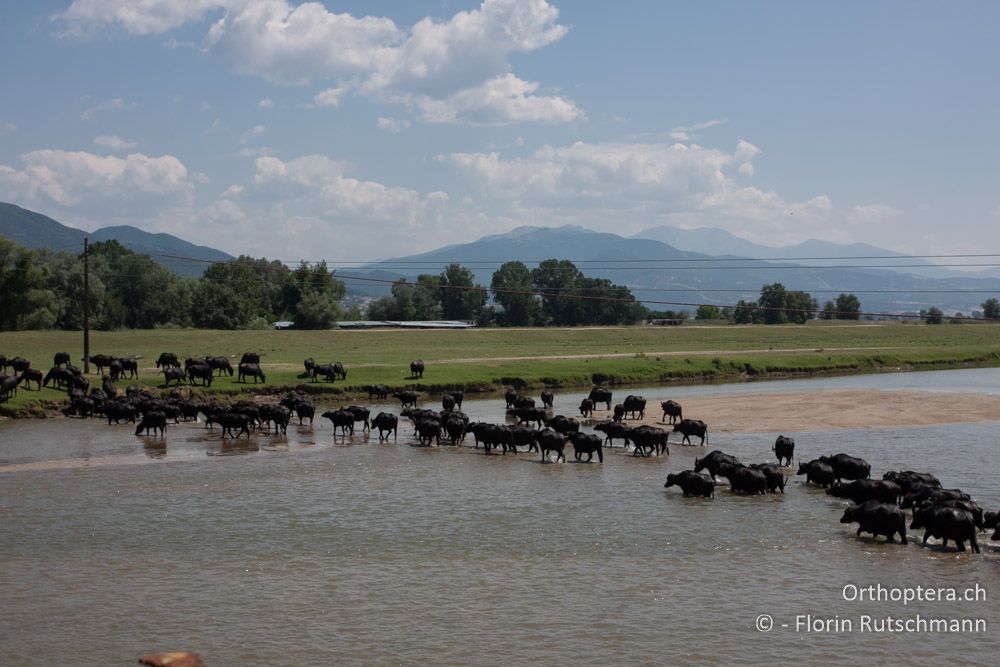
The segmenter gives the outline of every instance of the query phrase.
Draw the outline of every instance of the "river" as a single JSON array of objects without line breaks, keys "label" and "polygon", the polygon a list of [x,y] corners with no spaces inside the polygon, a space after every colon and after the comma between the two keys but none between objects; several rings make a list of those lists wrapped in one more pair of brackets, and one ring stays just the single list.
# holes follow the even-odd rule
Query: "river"
[{"label": "river", "polygon": [[[845,503],[793,478],[784,494],[748,498],[731,494],[723,482],[714,499],[686,499],[662,486],[668,472],[692,468],[694,458],[718,447],[749,462],[770,460],[774,434],[716,433],[707,448],[671,446],[670,457],[635,458],[619,446],[600,464],[577,464],[567,446],[568,464],[540,463],[537,453],[486,457],[471,447],[415,448],[404,420],[397,443],[361,435],[335,440],[328,421],[289,428],[287,436],[260,435],[226,442],[202,424],[170,425],[165,438],[134,437],[132,427],[93,420],[51,419],[0,423],[0,665],[126,665],[142,654],[170,650],[196,650],[209,665],[410,664],[458,665],[763,664],[797,660],[819,664],[995,664],[1000,645],[1000,550],[982,534],[982,555],[920,546],[916,530],[907,546],[857,536],[839,520]],[[794,433],[797,459],[842,451],[867,458],[875,478],[890,469],[922,469],[971,494],[987,509],[1000,509],[998,423]],[[1000,369],[985,369],[733,385],[628,388],[652,400],[756,391],[869,388],[1000,393]],[[981,587],[988,600],[942,602],[858,601],[853,588],[882,587]],[[865,631],[863,617],[911,619],[983,619],[987,632]],[[464,410],[474,419],[503,421],[502,399],[466,400]],[[579,394],[557,393],[557,407],[578,405]],[[373,404],[372,409],[398,411],[398,404]]]}]

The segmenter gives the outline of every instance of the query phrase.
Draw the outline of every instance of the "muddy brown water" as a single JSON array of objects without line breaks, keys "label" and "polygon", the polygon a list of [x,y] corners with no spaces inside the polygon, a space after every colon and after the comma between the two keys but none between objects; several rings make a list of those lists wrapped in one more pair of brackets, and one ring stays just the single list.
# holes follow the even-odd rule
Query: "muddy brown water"
[{"label": "muddy brown water", "polygon": [[[168,650],[197,650],[209,665],[408,664],[768,664],[795,660],[820,664],[996,664],[1000,618],[1000,546],[982,534],[980,555],[920,546],[918,530],[907,547],[860,537],[838,521],[845,504],[792,478],[786,494],[755,498],[732,495],[723,483],[714,499],[686,499],[662,486],[668,472],[692,468],[694,458],[718,447],[749,462],[770,460],[774,434],[711,433],[709,448],[671,446],[670,457],[639,459],[617,446],[601,464],[562,464],[540,463],[537,453],[487,457],[472,447],[415,448],[405,422],[398,441],[379,445],[376,437],[334,438],[328,422],[230,442],[198,423],[170,427],[165,438],[134,437],[132,428],[93,420],[55,419],[0,423],[0,665],[126,665],[142,654]],[[989,509],[1000,509],[998,422],[978,424],[793,433],[800,459],[843,450],[870,460],[874,476],[899,467],[927,470],[970,493]],[[760,384],[753,391],[847,388],[907,388],[1000,394],[1000,370],[946,372]],[[965,602],[867,602],[844,600],[844,586],[984,588],[988,599]],[[868,632],[860,625],[863,617],[984,619],[988,629],[982,632]],[[629,389],[652,400],[750,391],[741,386]],[[503,400],[466,400],[465,409],[475,419],[502,421]],[[829,632],[805,632],[795,621],[821,619]],[[579,394],[557,394],[557,406],[576,406]],[[754,627],[763,613],[775,619],[770,633]]]}]

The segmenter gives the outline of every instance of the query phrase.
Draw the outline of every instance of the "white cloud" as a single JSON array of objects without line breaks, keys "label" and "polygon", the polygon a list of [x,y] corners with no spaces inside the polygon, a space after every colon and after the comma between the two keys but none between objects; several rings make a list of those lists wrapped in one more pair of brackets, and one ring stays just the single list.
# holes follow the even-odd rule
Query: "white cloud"
[{"label": "white cloud", "polygon": [[680,126],[673,128],[669,134],[670,138],[678,141],[687,142],[691,141],[695,132],[728,123],[728,119],[713,119],[706,121],[698,122],[688,126]]},{"label": "white cloud", "polygon": [[170,155],[154,157],[136,153],[123,158],[97,155],[91,153],[47,149],[29,152],[20,157],[24,165],[22,169],[0,164],[0,189],[8,199],[18,199],[31,202],[51,202],[64,207],[102,205],[108,202],[141,202],[145,205],[155,206],[157,201],[173,204],[190,200],[192,189],[187,168],[180,160]]},{"label": "white cloud", "polygon": [[84,110],[81,115],[82,120],[88,120],[98,113],[106,111],[113,111],[130,110],[135,108],[139,105],[134,102],[127,102],[122,98],[119,97],[107,100]]},{"label": "white cloud", "polygon": [[241,135],[240,144],[244,145],[263,136],[266,132],[267,128],[263,125],[257,125],[247,130]]},{"label": "white cloud", "polygon": [[869,205],[857,205],[852,208],[850,213],[846,219],[849,224],[876,224],[902,215],[902,211],[890,206],[879,204],[871,204]]},{"label": "white cloud", "polygon": [[342,98],[347,91],[348,93],[348,87],[344,86],[338,86],[323,90],[315,95],[312,105],[314,107],[339,107]]},{"label": "white cloud", "polygon": [[127,141],[116,135],[103,135],[96,137],[93,141],[94,144],[108,149],[118,151],[129,150],[137,147],[137,143]]},{"label": "white cloud", "polygon": [[263,109],[270,109],[274,107],[274,101],[270,98],[265,98],[258,101],[257,106]]},{"label": "white cloud", "polygon": [[377,120],[377,128],[396,134],[397,134],[403,130],[410,127],[410,122],[407,120],[402,120],[390,117],[379,117]]},{"label": "white cloud", "polygon": [[346,85],[383,102],[405,105],[418,111],[426,121],[494,125],[522,122],[562,123],[584,117],[573,101],[555,95],[537,95],[540,84],[520,79],[511,72],[510,55],[538,50],[561,39],[569,30],[558,22],[559,10],[546,0],[484,0],[479,8],[458,12],[444,21],[424,17],[408,30],[396,26],[390,18],[333,13],[318,1],[293,4],[288,0],[76,0],[67,11],[54,17],[72,34],[85,37],[104,27],[115,27],[131,34],[162,33],[190,22],[203,21],[212,10],[224,10],[223,16],[210,26],[204,40],[204,50],[225,60],[238,71],[257,75],[277,84],[303,85],[318,81],[332,81],[336,84],[317,94],[314,106],[338,106]]}]

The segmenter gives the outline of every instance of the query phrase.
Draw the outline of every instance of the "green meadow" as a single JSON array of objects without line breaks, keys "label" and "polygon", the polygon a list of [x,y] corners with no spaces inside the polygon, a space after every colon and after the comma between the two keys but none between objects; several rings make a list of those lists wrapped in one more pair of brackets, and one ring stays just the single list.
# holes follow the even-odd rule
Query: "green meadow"
[{"label": "green meadow", "polygon": [[[433,393],[457,388],[485,392],[501,390],[505,385],[583,387],[596,383],[690,383],[884,371],[1000,365],[1000,327],[990,322],[934,325],[892,322],[814,322],[802,325],[705,325],[519,329],[327,331],[219,331],[174,329],[91,332],[90,353],[137,357],[140,361],[140,386],[163,387],[163,377],[153,364],[163,350],[179,356],[229,356],[235,368],[243,351],[259,352],[267,380],[266,385],[241,384],[228,377],[217,378],[207,392],[227,395],[296,390],[356,396],[369,384],[385,384],[391,389],[412,388]],[[67,351],[82,368],[82,332],[37,331],[0,333],[0,355],[30,358],[33,368],[49,369],[54,352]],[[50,388],[39,391],[21,389],[17,396],[0,406],[3,415],[40,413],[47,402],[61,399],[64,393]],[[303,360],[310,357],[318,363],[341,361],[348,371],[347,381],[312,382],[304,375]],[[410,378],[409,361],[420,358],[427,364],[423,379]],[[101,380],[91,368],[92,387]],[[120,388],[135,381],[121,381]]]}]

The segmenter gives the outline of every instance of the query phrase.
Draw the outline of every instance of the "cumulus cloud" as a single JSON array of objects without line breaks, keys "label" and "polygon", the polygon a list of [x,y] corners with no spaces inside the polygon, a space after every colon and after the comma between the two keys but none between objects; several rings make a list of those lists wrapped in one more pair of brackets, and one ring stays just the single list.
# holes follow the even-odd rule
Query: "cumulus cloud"
[{"label": "cumulus cloud", "polygon": [[66,207],[75,206],[105,205],[110,202],[138,202],[155,207],[157,202],[174,204],[189,202],[192,194],[192,186],[186,166],[174,156],[166,155],[155,157],[135,153],[123,158],[51,149],[31,151],[21,156],[22,168],[0,165],[0,188],[5,198],[31,202],[47,202]]},{"label": "cumulus cloud", "polygon": [[694,133],[706,129],[728,123],[728,119],[714,119],[706,121],[698,122],[688,126],[679,126],[672,129],[669,135],[671,139],[677,141],[688,142],[692,140]]},{"label": "cumulus cloud", "polygon": [[240,144],[244,145],[261,137],[266,133],[267,128],[263,125],[257,125],[248,129],[241,135]]},{"label": "cumulus cloud", "polygon": [[319,81],[333,81],[336,85],[318,94],[313,106],[337,106],[348,82],[356,82],[362,95],[415,109],[429,122],[461,122],[494,125],[528,121],[558,123],[580,119],[583,114],[572,101],[559,96],[538,94],[539,84],[522,80],[511,73],[510,55],[535,51],[562,39],[568,29],[558,23],[558,9],[546,0],[484,0],[477,9],[457,12],[447,20],[421,19],[408,30],[397,26],[390,18],[334,13],[318,2],[292,3],[288,0],[77,0],[64,12],[55,17],[71,35],[86,36],[108,27],[139,35],[165,32],[192,22],[202,21],[214,10],[222,11],[222,17],[212,23],[204,39],[204,50],[225,60],[233,69],[284,85],[304,85]]},{"label": "cumulus cloud", "polygon": [[127,141],[116,135],[102,135],[97,137],[93,141],[94,144],[110,150],[120,151],[134,149],[138,143]]},{"label": "cumulus cloud", "polygon": [[852,208],[850,213],[847,217],[848,224],[876,224],[902,215],[902,211],[890,206],[879,204],[871,204],[867,205],[857,205]]},{"label": "cumulus cloud", "polygon": [[127,102],[122,98],[118,97],[104,101],[86,109],[82,112],[81,117],[84,120],[89,120],[96,114],[107,111],[118,111],[135,109],[138,105],[134,102]]},{"label": "cumulus cloud", "polygon": [[403,130],[410,127],[410,121],[389,117],[379,117],[377,120],[377,128],[396,134],[397,134]]},{"label": "cumulus cloud", "polygon": [[258,101],[257,106],[263,109],[270,109],[274,107],[274,101],[270,98],[265,98]]},{"label": "cumulus cloud", "polygon": [[312,106],[317,108],[322,107],[339,107],[342,98],[348,91],[348,86],[335,86],[337,87],[328,88],[316,94],[313,100]]}]

